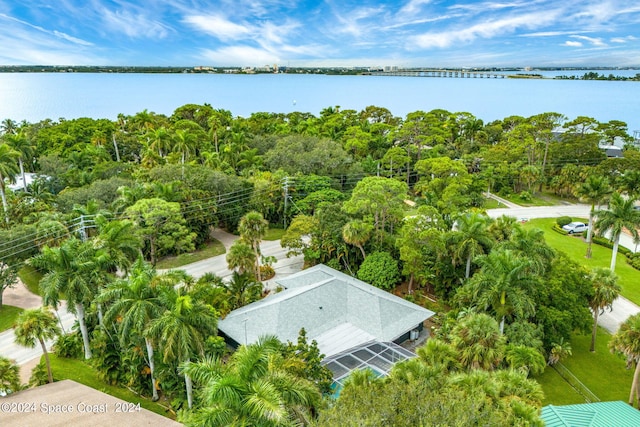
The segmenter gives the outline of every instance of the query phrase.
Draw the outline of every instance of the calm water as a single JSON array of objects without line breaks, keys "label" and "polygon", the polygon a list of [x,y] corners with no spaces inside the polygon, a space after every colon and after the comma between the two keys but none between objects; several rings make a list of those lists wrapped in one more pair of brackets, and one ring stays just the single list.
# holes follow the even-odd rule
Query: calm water
[{"label": "calm water", "polygon": [[[32,122],[49,119],[86,117],[116,119],[118,114],[134,114],[145,109],[169,115],[179,106],[189,103],[210,103],[213,107],[230,110],[234,115],[247,116],[254,112],[283,112],[302,111],[317,114],[326,107],[338,105],[343,109],[361,110],[370,104],[387,108],[395,115],[403,117],[408,113],[419,110],[427,111],[438,108],[454,112],[467,111],[486,121],[500,119],[512,115],[528,116],[551,111],[561,113],[572,119],[580,115],[593,117],[600,121],[619,120],[627,122],[630,132],[640,128],[640,82],[451,78],[431,78],[301,75],[139,74],[99,74],[47,73],[19,74],[1,73],[0,78],[0,120],[7,118]],[[637,71],[611,71],[616,75],[635,75]]]}]

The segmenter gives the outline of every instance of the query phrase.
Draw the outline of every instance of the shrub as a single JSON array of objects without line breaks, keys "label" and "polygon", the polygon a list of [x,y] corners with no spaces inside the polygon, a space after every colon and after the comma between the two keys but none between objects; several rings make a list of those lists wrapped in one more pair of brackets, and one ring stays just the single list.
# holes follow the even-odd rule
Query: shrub
[{"label": "shrub", "polygon": [[572,218],[568,216],[560,216],[556,221],[557,224],[560,228],[572,222]]},{"label": "shrub", "polygon": [[327,266],[336,270],[341,271],[343,270],[343,267],[339,260],[335,258],[331,258],[326,264]]},{"label": "shrub", "polygon": [[227,352],[227,347],[223,337],[217,336],[211,336],[206,339],[205,345],[205,351],[207,355],[216,357],[220,357],[224,356]]},{"label": "shrub", "polygon": [[71,358],[78,358],[82,355],[83,351],[83,346],[82,339],[80,334],[78,330],[66,335],[60,335],[57,340],[54,347],[54,351],[56,355],[60,357]]},{"label": "shrub", "polygon": [[563,229],[558,224],[554,224],[553,223],[552,228],[554,231],[559,233],[563,235],[568,235],[568,233],[567,231]]},{"label": "shrub", "polygon": [[640,270],[640,253],[632,253],[634,254],[627,255],[627,262],[634,268],[638,270]]},{"label": "shrub", "polygon": [[[595,243],[601,246],[603,246],[609,249],[613,249],[613,242],[606,238],[598,236],[594,236],[592,240],[594,244]],[[633,251],[623,246],[618,245],[618,252],[627,256],[633,255]]]},{"label": "shrub", "polygon": [[274,277],[275,276],[275,272],[274,268],[270,265],[261,265],[260,268],[261,278],[264,282],[264,280],[268,280]]},{"label": "shrub", "polygon": [[44,385],[48,383],[48,373],[47,369],[46,364],[44,360],[40,362],[32,369],[28,384],[33,387]]},{"label": "shrub", "polygon": [[526,191],[522,191],[521,193],[520,191],[519,198],[523,201],[530,201],[532,200],[532,196],[530,192]]},{"label": "shrub", "polygon": [[387,252],[374,252],[365,258],[358,271],[357,276],[359,279],[379,288],[389,290],[395,286],[400,279],[400,273],[397,261],[393,258],[391,254]]},{"label": "shrub", "polygon": [[109,335],[97,328],[93,333],[93,338],[91,344],[93,352],[92,364],[96,369],[99,378],[107,384],[114,385],[121,381],[125,372],[125,366],[123,366],[121,358],[122,351],[118,342],[114,335]]}]

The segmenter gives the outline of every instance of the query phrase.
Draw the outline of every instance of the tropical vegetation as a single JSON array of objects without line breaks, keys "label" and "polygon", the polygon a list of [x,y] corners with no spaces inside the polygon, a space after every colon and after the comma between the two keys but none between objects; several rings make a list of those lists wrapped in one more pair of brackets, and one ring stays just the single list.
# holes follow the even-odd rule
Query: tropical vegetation
[{"label": "tropical vegetation", "polygon": [[[105,383],[122,385],[172,408],[186,424],[239,425],[376,425],[455,424],[538,425],[542,395],[534,379],[550,362],[557,363],[571,353],[567,345],[575,335],[592,333],[592,350],[596,348],[597,320],[629,281],[614,276],[620,233],[627,229],[636,240],[640,213],[635,207],[640,179],[640,152],[621,121],[599,122],[589,117],[568,118],[553,112],[484,122],[468,112],[416,111],[401,119],[383,107],[370,106],[360,111],[329,107],[318,113],[256,113],[244,118],[210,105],[186,104],[167,116],[146,110],[114,120],[83,118],[32,123],[3,120],[0,135],[0,191],[3,221],[0,225],[1,292],[15,282],[15,272],[24,265],[37,277],[45,305],[56,308],[65,300],[78,319],[78,329],[56,339],[57,357],[84,357]],[[231,351],[217,332],[217,321],[230,311],[265,297],[264,281],[275,272],[260,246],[271,225],[285,225],[280,244],[291,254],[302,255],[306,266],[322,263],[424,305],[439,304],[432,337],[418,352],[418,359],[397,365],[387,379],[376,379],[366,372],[355,372],[336,401],[325,398],[330,380],[316,342],[307,343],[303,331],[297,343],[281,343],[269,336]],[[612,239],[610,270],[592,269],[548,245],[543,231],[507,217],[491,219],[484,212],[488,192],[516,200],[553,199],[581,200],[591,205],[586,248],[587,258],[600,252],[591,246],[593,233]],[[156,271],[158,260],[196,251],[210,243],[213,226],[241,235],[225,254],[232,275],[225,279],[210,274],[195,278],[180,270]],[[58,333],[45,325],[50,315],[28,311],[16,322],[21,342],[30,346]],[[628,324],[610,343],[634,363],[636,340]],[[624,158],[607,158],[597,145],[602,141],[625,141]],[[5,392],[18,390],[8,361]],[[34,183],[26,185],[25,173],[37,174]]]}]

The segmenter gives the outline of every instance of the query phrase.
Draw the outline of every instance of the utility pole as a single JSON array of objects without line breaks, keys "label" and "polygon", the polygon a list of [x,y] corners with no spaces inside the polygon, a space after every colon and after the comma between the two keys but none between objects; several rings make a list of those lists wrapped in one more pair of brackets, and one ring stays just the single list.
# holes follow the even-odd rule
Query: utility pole
[{"label": "utility pole", "polygon": [[82,213],[80,216],[80,232],[82,241],[86,241],[87,239],[87,235],[85,221],[84,216]]},{"label": "utility pole", "polygon": [[289,195],[288,191],[289,189],[289,185],[288,176],[284,178],[284,182],[283,186],[284,190],[284,201],[283,222],[284,228],[286,231],[287,225],[287,217],[288,199]]}]

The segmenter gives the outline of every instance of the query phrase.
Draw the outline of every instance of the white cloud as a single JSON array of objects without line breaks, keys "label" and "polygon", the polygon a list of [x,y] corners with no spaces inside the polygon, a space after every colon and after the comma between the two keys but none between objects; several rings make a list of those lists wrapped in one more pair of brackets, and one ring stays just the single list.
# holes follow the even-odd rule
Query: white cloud
[{"label": "white cloud", "polygon": [[94,44],[93,43],[74,37],[62,32],[56,31],[54,29],[53,33],[55,36],[66,40],[76,44],[78,44],[86,46],[91,46]]},{"label": "white cloud", "polygon": [[198,30],[207,34],[212,35],[223,41],[243,39],[250,35],[255,31],[251,27],[235,23],[219,15],[192,15],[184,17],[183,22]]},{"label": "white cloud", "polygon": [[546,3],[546,0],[519,0],[521,1],[501,2],[495,2],[491,1],[483,2],[476,2],[468,4],[457,4],[449,7],[450,10],[463,10],[469,12],[480,12],[500,10],[504,9],[526,7],[530,9],[536,4]]},{"label": "white cloud", "polygon": [[431,0],[411,0],[399,10],[399,13],[403,15],[413,15],[417,13],[421,10],[423,5],[431,4]]},{"label": "white cloud", "polygon": [[342,13],[335,13],[336,21],[332,32],[336,34],[346,34],[358,37],[369,34],[373,31],[375,31],[374,26],[379,27],[381,20],[376,20],[374,19],[384,12],[384,9],[380,7],[377,8],[363,7],[355,9],[343,11]]},{"label": "white cloud", "polygon": [[66,40],[76,44],[87,46],[93,45],[93,43],[71,36],[65,33],[54,30],[55,31],[48,30],[40,26],[34,25],[30,23],[13,17],[2,13],[0,13],[0,18],[3,18],[7,20],[12,21],[26,27],[34,29],[42,33],[52,35],[58,38]]},{"label": "white cloud", "polygon": [[445,48],[460,42],[466,43],[471,42],[478,38],[492,38],[501,35],[511,33],[521,28],[527,28],[531,29],[547,25],[555,21],[558,14],[557,10],[545,12],[532,13],[507,17],[500,19],[488,21],[473,25],[467,28],[447,30],[439,33],[433,32],[415,36],[410,38],[411,42],[420,48],[430,48],[434,47]]},{"label": "white cloud", "polygon": [[129,10],[124,9],[113,11],[106,8],[102,10],[102,16],[107,28],[114,32],[122,33],[132,38],[164,39],[173,30],[168,26],[161,22],[148,17],[144,14]]},{"label": "white cloud", "polygon": [[599,47],[603,47],[607,45],[605,44],[601,38],[597,38],[585,36],[576,35],[572,35],[571,38],[580,39],[578,40],[583,40],[590,43],[595,46]]},{"label": "white cloud", "polygon": [[628,42],[637,40],[637,38],[633,36],[629,35],[631,36],[621,37],[614,37],[609,40],[613,43],[626,43]]},{"label": "white cloud", "polygon": [[563,35],[573,34],[577,33],[574,31],[549,31],[545,32],[538,32],[521,34],[518,36],[523,37],[551,37]]},{"label": "white cloud", "polygon": [[567,41],[562,45],[572,47],[582,47],[583,45],[581,42],[577,41]]}]

